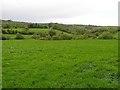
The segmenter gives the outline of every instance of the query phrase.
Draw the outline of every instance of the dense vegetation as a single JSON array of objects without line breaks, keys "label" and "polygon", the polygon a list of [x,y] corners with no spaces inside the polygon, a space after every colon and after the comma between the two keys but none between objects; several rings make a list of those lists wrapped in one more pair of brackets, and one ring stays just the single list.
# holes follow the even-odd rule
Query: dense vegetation
[{"label": "dense vegetation", "polygon": [[[6,37],[7,34],[11,34],[11,35],[19,33],[22,35],[32,35],[31,39],[32,38],[34,39],[51,40],[72,40],[89,39],[118,39],[118,27],[116,26],[102,26],[86,25],[70,25],[54,23],[35,23],[21,22],[17,22],[9,20],[5,21],[7,20],[2,20],[2,27],[3,39],[11,39],[11,38],[10,37]],[[16,39],[17,38],[12,38],[12,39]],[[50,34],[52,33],[53,35]]]}]

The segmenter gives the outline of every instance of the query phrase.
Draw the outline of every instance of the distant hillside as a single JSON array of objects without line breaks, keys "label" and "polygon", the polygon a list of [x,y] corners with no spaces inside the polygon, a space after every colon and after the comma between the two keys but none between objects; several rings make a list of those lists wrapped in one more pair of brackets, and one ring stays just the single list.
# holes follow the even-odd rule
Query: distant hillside
[{"label": "distant hillside", "polygon": [[88,25],[84,25],[70,24],[69,25],[65,24],[53,23],[36,23],[22,22],[15,21],[9,20],[2,20],[2,27],[5,28],[12,28],[10,29],[15,28],[27,28],[25,27],[30,28],[44,28],[55,29],[65,32],[73,34],[81,34],[88,33],[103,32],[104,31],[117,32],[118,29],[117,26],[102,26]]},{"label": "distant hillside", "polygon": [[[2,33],[6,35],[6,33],[8,37],[9,35],[7,34],[14,34],[14,35],[18,33],[25,35],[32,35],[36,37],[34,38],[42,38],[43,40],[43,37],[48,39],[73,39],[77,40],[82,39],[118,39],[118,31],[119,31],[117,26],[103,26],[87,25],[83,25],[71,24],[67,24],[51,23],[53,22],[49,23],[37,23],[25,22],[21,22],[9,20],[1,20],[2,24]],[[52,35],[55,37],[51,37],[51,33],[55,35]],[[52,32],[49,31],[53,30],[52,31]]]}]

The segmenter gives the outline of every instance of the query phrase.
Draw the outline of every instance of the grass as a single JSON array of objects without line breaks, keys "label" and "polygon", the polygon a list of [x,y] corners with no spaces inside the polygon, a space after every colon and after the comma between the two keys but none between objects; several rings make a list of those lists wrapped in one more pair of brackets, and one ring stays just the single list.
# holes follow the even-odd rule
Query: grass
[{"label": "grass", "polygon": [[[45,32],[47,35],[50,30],[48,29],[35,28],[30,28],[29,30],[33,32]],[[55,34],[61,34],[61,33],[69,35],[71,35],[71,34],[64,32],[63,32],[59,30],[55,30],[55,29],[53,30],[57,33]]]},{"label": "grass", "polygon": [[[8,37],[11,39],[15,39],[16,35],[17,34],[3,34],[3,36]],[[21,35],[26,39],[32,39],[32,36],[34,35]]]},{"label": "grass", "polygon": [[[44,29],[40,28],[29,28],[29,31],[34,32],[43,32],[47,33],[51,30],[47,29],[43,28]],[[64,33],[64,34],[68,34],[71,35],[69,33],[63,32],[59,30],[54,30],[57,34]],[[24,29],[22,28],[12,28],[12,30],[22,31]],[[6,28],[6,30],[7,30],[7,29]]]},{"label": "grass", "polygon": [[[35,33],[39,32],[43,32],[47,34],[49,34],[47,33],[51,30],[47,29],[35,28],[31,28],[28,30]],[[10,39],[14,39],[16,36],[16,34],[4,34],[2,35],[10,38]],[[55,34],[58,35],[62,33],[64,34],[71,35],[71,34],[57,30],[53,30],[57,33]],[[33,35],[21,35],[26,39],[32,39]],[[20,28],[13,28],[12,30],[22,31],[24,29]]]},{"label": "grass", "polygon": [[2,89],[2,41],[0,39],[0,89]]},{"label": "grass", "polygon": [[101,88],[116,88],[118,85],[118,53],[118,45],[117,40],[71,40],[69,41],[65,40],[55,41],[49,40],[51,41],[44,40],[46,41],[38,40],[7,40],[3,42],[3,88]]}]

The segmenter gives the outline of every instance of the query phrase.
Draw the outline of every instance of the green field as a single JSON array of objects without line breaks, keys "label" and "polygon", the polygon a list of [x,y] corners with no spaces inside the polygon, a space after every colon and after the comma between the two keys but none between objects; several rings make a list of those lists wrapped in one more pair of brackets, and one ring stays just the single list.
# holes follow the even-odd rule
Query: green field
[{"label": "green field", "polygon": [[[47,33],[51,30],[48,29],[42,28],[29,28],[29,31],[32,32],[43,32]],[[15,32],[15,30],[19,31],[23,31],[25,29],[21,28],[15,28],[11,29],[14,30]],[[62,31],[54,29],[54,30],[57,34],[62,33],[62,32]],[[70,33],[63,32],[65,34],[69,34]],[[6,28],[5,30],[7,30]]]},{"label": "green field", "polygon": [[[10,38],[10,39],[14,39],[16,36],[16,34],[4,34],[2,35]],[[32,36],[34,35],[24,35],[22,36],[26,39],[32,39]]]},{"label": "green field", "polygon": [[46,41],[48,40],[6,40],[4,41],[3,42],[3,64],[2,68],[3,72],[2,82],[3,86],[3,88],[101,88],[117,88],[118,84],[118,41],[116,40],[57,40],[52,40]]}]

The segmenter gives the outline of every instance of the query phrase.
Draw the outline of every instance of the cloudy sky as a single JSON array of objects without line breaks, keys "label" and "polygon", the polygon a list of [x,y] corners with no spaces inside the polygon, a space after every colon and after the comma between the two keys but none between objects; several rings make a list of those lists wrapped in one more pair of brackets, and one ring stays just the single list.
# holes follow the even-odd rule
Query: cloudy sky
[{"label": "cloudy sky", "polygon": [[19,21],[37,22],[43,23],[48,22],[54,22],[68,24],[85,24],[102,25],[118,25],[118,1],[120,0],[1,0],[2,4],[2,9],[0,9],[2,12],[2,19],[9,19]]}]

